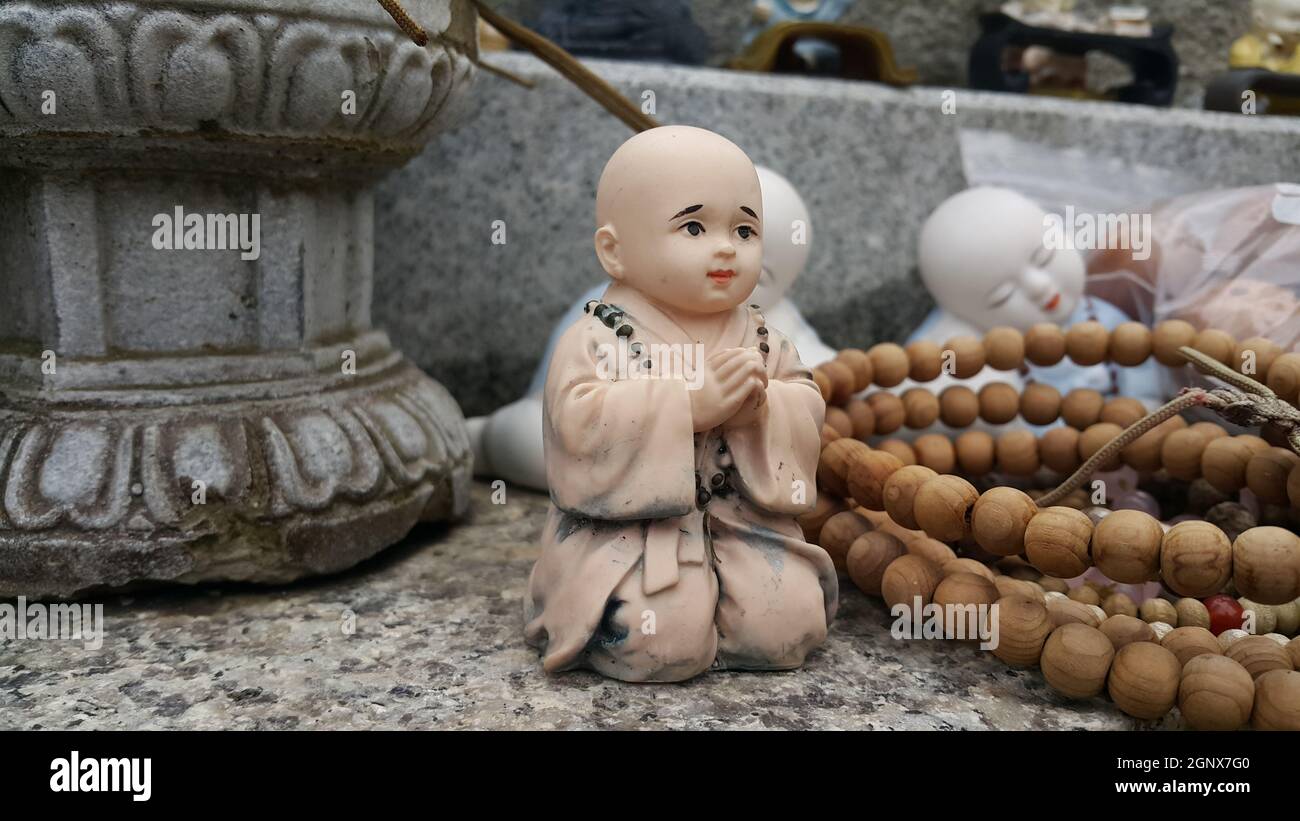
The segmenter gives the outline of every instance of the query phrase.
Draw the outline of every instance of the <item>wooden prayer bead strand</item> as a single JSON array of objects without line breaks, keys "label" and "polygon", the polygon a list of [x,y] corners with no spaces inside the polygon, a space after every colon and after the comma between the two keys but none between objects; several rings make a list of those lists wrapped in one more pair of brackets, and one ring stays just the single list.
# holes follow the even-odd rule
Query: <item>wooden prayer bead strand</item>
[{"label": "wooden prayer bead strand", "polygon": [[1046,425],[1056,421],[1059,415],[1062,400],[1060,392],[1048,383],[1034,382],[1027,385],[1020,397],[1019,413],[1025,421],[1034,425]]},{"label": "wooden prayer bead strand", "polygon": [[1280,354],[1273,362],[1269,368],[1266,379],[1266,385],[1280,397],[1295,405],[1300,397],[1300,353],[1293,352]]},{"label": "wooden prayer bead strand", "polygon": [[1025,355],[1030,363],[1043,367],[1048,367],[1059,363],[1066,353],[1066,335],[1058,326],[1048,323],[1040,323],[1032,326],[1025,334]]},{"label": "wooden prayer bead strand", "polygon": [[860,349],[849,348],[839,352],[836,360],[849,367],[854,376],[853,393],[857,393],[866,390],[874,382],[874,367],[870,357],[867,352]]},{"label": "wooden prayer bead strand", "polygon": [[971,336],[958,336],[946,341],[943,346],[945,356],[951,356],[953,363],[953,376],[959,379],[968,379],[979,373],[985,365],[985,353],[984,346],[981,340]]},{"label": "wooden prayer bead strand", "polygon": [[1153,354],[1160,364],[1170,367],[1181,367],[1187,363],[1179,352],[1180,347],[1191,346],[1197,335],[1196,328],[1189,323],[1181,320],[1168,320],[1157,324],[1153,330],[1152,343]]},{"label": "wooden prayer bead strand", "polygon": [[1125,367],[1135,367],[1145,362],[1152,352],[1153,338],[1151,330],[1140,322],[1125,322],[1116,327],[1110,334],[1108,357],[1112,362]]},{"label": "wooden prayer bead strand", "polygon": [[893,343],[880,343],[867,350],[873,369],[875,384],[883,388],[893,387],[901,383],[908,375],[911,367],[907,353],[901,346]]},{"label": "wooden prayer bead strand", "polygon": [[937,378],[941,374],[943,359],[942,350],[938,344],[929,341],[919,340],[908,345],[905,350],[909,361],[909,377],[916,382],[928,382]]}]

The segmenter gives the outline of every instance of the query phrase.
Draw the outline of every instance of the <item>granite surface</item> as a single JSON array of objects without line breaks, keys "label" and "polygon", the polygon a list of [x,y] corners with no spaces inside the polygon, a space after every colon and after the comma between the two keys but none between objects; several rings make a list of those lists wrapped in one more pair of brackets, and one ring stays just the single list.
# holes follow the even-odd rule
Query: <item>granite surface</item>
[{"label": "granite surface", "polygon": [[[626,62],[590,61],[587,65],[635,101],[653,96],[659,121],[708,127],[738,142],[754,160],[786,176],[804,197],[813,220],[809,263],[790,295],[829,345],[846,348],[906,337],[933,305],[915,275],[917,230],[931,209],[970,182],[996,182],[1057,203],[1130,212],[1158,198],[1196,190],[1300,179],[1300,120],[1009,95],[926,87],[898,90],[874,84]],[[482,71],[466,119],[383,183],[376,194],[375,320],[420,367],[447,386],[468,416],[483,414],[519,397],[527,386],[554,322],[580,293],[605,279],[592,251],[594,192],[603,163],[631,132],[553,71],[529,55],[509,53],[486,58],[535,83],[532,91]],[[493,242],[497,227],[504,230],[504,243]]]},{"label": "granite surface", "polygon": [[[1037,671],[1017,671],[967,645],[890,639],[888,611],[844,582],[843,604],[826,643],[801,670],[782,673],[713,673],[679,685],[629,685],[580,671],[547,678],[534,651],[522,642],[521,597],[545,513],[546,497],[510,489],[505,504],[494,505],[486,483],[474,486],[474,519],[462,525],[418,530],[402,544],[342,575],[280,588],[223,587],[176,588],[105,600],[103,647],[94,651],[77,642],[26,640],[0,642],[0,729],[232,729],[455,728],[530,729],[660,728],[1023,729],[1114,729],[1178,725],[1176,712],[1157,725],[1130,720],[1102,699],[1070,704],[1051,693]],[[346,633],[349,611],[355,615],[354,630]]]}]

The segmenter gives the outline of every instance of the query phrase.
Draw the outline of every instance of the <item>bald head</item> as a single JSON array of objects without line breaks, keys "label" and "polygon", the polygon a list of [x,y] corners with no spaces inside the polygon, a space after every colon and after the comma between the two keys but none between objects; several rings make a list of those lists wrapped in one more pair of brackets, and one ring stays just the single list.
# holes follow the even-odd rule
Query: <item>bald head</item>
[{"label": "bald head", "polygon": [[663,126],[639,133],[622,144],[607,162],[599,181],[596,202],[596,218],[598,226],[616,222],[629,205],[635,209],[645,204],[649,195],[667,188],[678,188],[711,172],[752,177],[756,188],[759,179],[752,163],[739,147],[729,140],[708,130],[689,126]]},{"label": "bald head", "polygon": [[707,130],[684,126],[666,126],[643,132],[626,141],[612,156],[602,172],[597,191],[595,250],[608,275],[655,299],[685,311],[710,312],[725,310],[743,302],[754,289],[761,266],[762,197],[758,175],[751,161],[736,144]]}]

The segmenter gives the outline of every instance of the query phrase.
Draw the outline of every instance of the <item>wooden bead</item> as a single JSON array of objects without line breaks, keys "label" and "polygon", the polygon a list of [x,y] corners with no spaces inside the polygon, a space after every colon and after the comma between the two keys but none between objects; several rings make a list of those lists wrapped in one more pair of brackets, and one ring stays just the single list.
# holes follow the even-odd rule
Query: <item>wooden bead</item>
[{"label": "wooden bead", "polygon": [[846,560],[847,574],[858,588],[869,595],[880,596],[882,579],[886,569],[893,561],[907,553],[904,544],[897,537],[879,530],[873,530],[858,537],[850,547]]},{"label": "wooden bead", "polygon": [[1018,371],[1023,364],[1025,355],[1025,342],[1020,330],[1005,326],[998,326],[987,331],[983,340],[986,363],[996,370],[1013,370]]},{"label": "wooden bead", "polygon": [[1161,577],[1168,588],[1182,596],[1204,597],[1219,593],[1232,575],[1232,548],[1225,534],[1217,528],[1203,521],[1185,521],[1177,524],[1164,534],[1161,549]]},{"label": "wooden bead", "polygon": [[1150,625],[1135,617],[1123,614],[1112,614],[1100,626],[1101,632],[1109,639],[1117,651],[1129,643],[1140,641],[1156,641],[1155,634]]},{"label": "wooden bead", "polygon": [[941,573],[945,578],[956,573],[972,573],[983,577],[991,583],[995,583],[996,575],[988,566],[974,559],[968,558],[953,558],[944,563],[941,567]]},{"label": "wooden bead", "polygon": [[1217,639],[1207,628],[1196,626],[1178,626],[1161,640],[1161,645],[1175,654],[1180,664],[1185,667],[1188,661],[1197,656],[1207,654],[1217,656],[1223,654]]},{"label": "wooden bead", "polygon": [[1124,464],[1142,473],[1153,473],[1162,467],[1161,455],[1163,444],[1167,437],[1177,431],[1186,428],[1186,423],[1179,415],[1164,421],[1123,448],[1121,458]]},{"label": "wooden bead", "polygon": [[938,475],[933,469],[917,465],[903,467],[891,475],[885,482],[883,488],[883,499],[884,509],[894,521],[906,529],[913,530],[919,529],[913,510],[916,493],[923,484]]},{"label": "wooden bead", "polygon": [[1026,422],[1035,425],[1045,425],[1054,422],[1058,417],[1061,404],[1061,396],[1058,390],[1050,384],[1039,382],[1034,382],[1027,385],[1020,397],[1020,403],[1019,412]]},{"label": "wooden bead", "polygon": [[1050,366],[1059,363],[1066,353],[1066,334],[1057,326],[1050,323],[1040,323],[1032,326],[1025,334],[1025,356],[1032,364],[1040,366]]},{"label": "wooden bead", "polygon": [[1093,527],[1087,516],[1078,511],[1062,506],[1056,506],[1040,510],[1031,520],[1025,531],[1025,554],[1034,567],[1046,574],[1060,578],[1073,578],[1080,575],[1090,566],[1089,545]]},{"label": "wooden bead", "polygon": [[1147,415],[1147,411],[1143,403],[1136,399],[1122,397],[1109,400],[1105,402],[1099,416],[1101,422],[1114,424],[1122,429],[1127,428]]},{"label": "wooden bead", "polygon": [[824,401],[829,402],[832,395],[833,387],[831,379],[820,367],[813,369],[813,379],[819,390]]},{"label": "wooden bead", "polygon": [[881,343],[870,348],[867,352],[872,365],[874,383],[883,388],[894,387],[903,381],[907,376],[910,370],[910,363],[907,354],[901,346],[893,343]]},{"label": "wooden bead", "polygon": [[832,442],[842,438],[841,434],[828,424],[823,423],[821,431],[820,441],[820,445],[823,449]]},{"label": "wooden bead", "polygon": [[1286,648],[1291,658],[1293,666],[1300,671],[1300,638],[1293,638],[1288,644]]},{"label": "wooden bead", "polygon": [[980,496],[971,511],[971,529],[973,537],[982,549],[996,556],[1012,556],[1023,552],[1026,527],[1039,510],[1034,502],[1022,491],[1008,487],[995,487]]},{"label": "wooden bead", "polygon": [[1172,432],[1165,438],[1161,448],[1161,462],[1170,477],[1184,481],[1189,481],[1199,478],[1201,474],[1201,459],[1209,440],[1202,432],[1191,428]]},{"label": "wooden bead", "polygon": [[832,405],[826,407],[825,418],[825,424],[831,427],[840,438],[853,436],[853,427],[851,419],[848,414],[843,408]]},{"label": "wooden bead", "polygon": [[916,382],[928,382],[937,378],[942,371],[943,359],[942,350],[938,344],[927,340],[918,340],[907,345],[905,349],[910,364],[909,377]]},{"label": "wooden bead", "polygon": [[860,536],[874,529],[873,525],[867,518],[856,512],[847,510],[836,514],[826,521],[820,532],[819,545],[829,554],[836,569],[840,571],[847,571],[846,559],[849,549]]},{"label": "wooden bead", "polygon": [[1251,720],[1252,729],[1263,731],[1300,731],[1300,672],[1278,670],[1263,674],[1255,680],[1255,700]]},{"label": "wooden bead", "polygon": [[[1101,422],[1089,426],[1081,432],[1079,443],[1079,453],[1081,460],[1086,461],[1109,444],[1116,437],[1122,433],[1122,428],[1116,424]],[[1120,454],[1117,452],[1097,466],[1098,471],[1114,471],[1121,467]]]},{"label": "wooden bead", "polygon": [[885,436],[896,432],[902,425],[905,419],[905,409],[901,398],[891,393],[881,391],[870,394],[866,400],[875,418],[875,434]]},{"label": "wooden bead", "polygon": [[993,650],[994,655],[1005,663],[1014,666],[1033,666],[1038,664],[1045,643],[1053,628],[1052,620],[1044,605],[1029,598],[1018,596],[1001,597],[997,602],[998,644]]},{"label": "wooden bead", "polygon": [[1191,324],[1181,320],[1169,320],[1157,324],[1153,332],[1152,341],[1152,350],[1158,362],[1166,366],[1173,367],[1184,366],[1187,362],[1178,351],[1180,347],[1191,346],[1196,336],[1196,329]]},{"label": "wooden bead", "polygon": [[1138,610],[1131,597],[1123,593],[1117,592],[1104,598],[1101,607],[1108,617],[1112,617],[1116,615],[1123,615],[1136,618]]},{"label": "wooden bead", "polygon": [[1035,582],[1048,592],[1054,592],[1064,595],[1070,590],[1068,583],[1062,579],[1046,576],[1042,576]]},{"label": "wooden bead", "polygon": [[1077,602],[1088,605],[1100,606],[1101,602],[1100,594],[1093,588],[1085,585],[1070,589],[1067,594],[1068,598]]},{"label": "wooden bead", "polygon": [[870,510],[884,510],[883,499],[883,485],[893,473],[903,467],[902,462],[895,456],[880,450],[870,450],[854,457],[849,463],[846,485],[848,492],[858,504]]},{"label": "wooden bead", "polygon": [[1094,320],[1077,323],[1071,326],[1066,336],[1066,347],[1068,356],[1079,366],[1092,366],[1105,361],[1109,344],[1109,331],[1101,323]]},{"label": "wooden bead", "polygon": [[985,364],[985,353],[982,341],[972,336],[959,336],[948,340],[943,346],[945,353],[951,352],[953,363],[953,375],[959,379],[968,379],[974,376],[982,370]]},{"label": "wooden bead", "polygon": [[1037,472],[1040,466],[1038,441],[1033,433],[1027,430],[1012,430],[1000,435],[996,442],[996,451],[998,468],[1001,472],[1018,476],[1030,476]]},{"label": "wooden bead", "polygon": [[1296,467],[1288,476],[1287,485],[1287,495],[1292,508],[1300,509],[1300,467]]},{"label": "wooden bead", "polygon": [[1233,545],[1233,575],[1234,585],[1239,593],[1252,600],[1267,605],[1288,603],[1300,596],[1300,536],[1279,527],[1264,526],[1249,529],[1239,535]]},{"label": "wooden bead", "polygon": [[1253,618],[1254,622],[1250,632],[1257,635],[1263,635],[1274,631],[1276,627],[1276,618],[1273,607],[1253,601],[1245,597],[1239,597],[1238,602],[1243,610],[1243,616]]},{"label": "wooden bead", "polygon": [[854,372],[846,365],[837,360],[824,363],[820,366],[822,370],[831,380],[832,385],[831,396],[827,401],[835,406],[845,404],[854,392],[855,380]]},{"label": "wooden bead", "polygon": [[1110,334],[1108,357],[1112,362],[1125,367],[1134,367],[1143,363],[1151,355],[1153,342],[1151,332],[1143,323],[1129,321],[1118,325]]},{"label": "wooden bead", "polygon": [[1262,635],[1249,635],[1231,644],[1225,651],[1225,655],[1238,663],[1255,679],[1272,670],[1292,670],[1293,666],[1288,652],[1276,642]]},{"label": "wooden bead", "polygon": [[[962,473],[974,476],[979,476],[992,472],[995,462],[995,444],[991,435],[983,431],[968,431],[959,435],[954,442],[957,463]],[[1296,482],[1300,489],[1300,477]]]},{"label": "wooden bead", "polygon": [[910,429],[921,429],[929,427],[938,419],[940,408],[939,400],[932,392],[924,388],[910,388],[902,394],[902,400],[904,411],[904,424]]},{"label": "wooden bead", "polygon": [[1139,617],[1147,623],[1162,622],[1175,626],[1178,624],[1178,616],[1174,603],[1162,598],[1151,598],[1143,602],[1139,607]]},{"label": "wooden bead", "polygon": [[995,576],[994,582],[1000,593],[1000,597],[1015,596],[1028,598],[1046,606],[1047,602],[1044,593],[1040,587],[1034,583],[1004,575]]},{"label": "wooden bead", "polygon": [[904,466],[915,465],[917,460],[915,453],[911,446],[907,443],[899,439],[888,439],[881,442],[877,445],[877,449],[888,453],[898,458]]},{"label": "wooden bead", "polygon": [[1043,574],[1026,561],[1022,556],[1014,555],[997,559],[995,566],[1004,574],[1012,578],[1033,581],[1037,581]]},{"label": "wooden bead", "polygon": [[1108,679],[1108,691],[1112,699],[1122,711],[1133,717],[1148,720],[1163,717],[1173,706],[1177,697],[1181,675],[1181,667],[1173,653],[1152,642],[1135,642],[1124,646],[1116,652]]},{"label": "wooden bead", "polygon": [[1178,704],[1183,717],[1193,729],[1205,731],[1225,731],[1239,729],[1250,719],[1255,697],[1255,685],[1251,676],[1235,661],[1221,655],[1203,654],[1190,659],[1183,664],[1178,696]]},{"label": "wooden bead", "polygon": [[846,506],[843,500],[830,493],[818,492],[813,510],[800,515],[796,519],[803,532],[805,540],[812,544],[818,544],[820,540],[820,532],[826,522],[837,513],[846,510]]},{"label": "wooden bead", "polygon": [[1236,344],[1231,365],[1235,370],[1264,384],[1273,363],[1283,352],[1283,348],[1270,340],[1259,336],[1249,338]]},{"label": "wooden bead", "polygon": [[1051,687],[1067,699],[1086,699],[1098,695],[1104,689],[1115,651],[1111,642],[1099,629],[1078,623],[1069,623],[1055,629],[1045,643],[1040,664],[1044,678]]},{"label": "wooden bead", "polygon": [[1066,394],[1062,401],[1060,415],[1067,425],[1078,430],[1083,430],[1098,422],[1104,403],[1104,398],[1098,391],[1086,388],[1077,388]]},{"label": "wooden bead", "polygon": [[1196,422],[1188,427],[1203,434],[1206,438],[1207,442],[1217,438],[1225,437],[1229,435],[1227,431],[1223,426],[1213,422],[1204,421]]},{"label": "wooden bead", "polygon": [[881,578],[881,593],[887,605],[891,607],[902,603],[910,607],[914,606],[914,597],[920,597],[922,606],[931,602],[934,591],[941,580],[941,575],[937,566],[925,558],[912,554],[904,554],[891,562],[886,568]]},{"label": "wooden bead", "polygon": [[1257,453],[1268,449],[1268,444],[1258,437],[1242,435],[1215,439],[1207,444],[1202,454],[1201,465],[1201,476],[1216,489],[1227,494],[1234,494],[1246,485],[1246,468],[1253,456]]},{"label": "wooden bead", "polygon": [[853,393],[861,392],[870,386],[874,379],[874,368],[869,354],[865,351],[858,349],[850,348],[840,351],[836,358],[841,363],[849,367],[853,374]]},{"label": "wooden bead", "polygon": [[849,495],[846,482],[851,461],[861,455],[870,451],[869,446],[862,442],[849,438],[842,438],[829,443],[822,450],[817,469],[816,478],[819,487],[829,490],[837,496],[844,497]]},{"label": "wooden bead", "polygon": [[999,598],[997,588],[992,581],[980,575],[964,572],[958,572],[944,576],[936,588],[932,598],[935,604],[946,609],[950,606],[963,609],[955,612],[955,624],[945,621],[950,631],[947,635],[969,639],[979,638],[980,630],[979,608],[993,605]]},{"label": "wooden bead", "polygon": [[1058,427],[1045,433],[1039,443],[1039,453],[1042,463],[1054,472],[1065,475],[1073,473],[1081,464],[1079,456],[1079,431],[1072,427]]},{"label": "wooden bead", "polygon": [[1215,329],[1204,329],[1197,334],[1192,343],[1193,348],[1211,358],[1231,368],[1234,366],[1233,359],[1236,343],[1232,336],[1221,330]]},{"label": "wooden bead", "polygon": [[980,417],[985,421],[991,424],[1003,424],[1015,419],[1019,411],[1020,397],[1016,390],[1009,384],[998,382],[992,382],[982,387],[978,394]]},{"label": "wooden bead", "polygon": [[1099,629],[1105,615],[1099,608],[1063,597],[1053,597],[1046,605],[1055,626],[1077,623]]},{"label": "wooden bead", "polygon": [[962,428],[970,425],[978,418],[979,408],[979,400],[975,393],[967,387],[960,385],[954,385],[945,389],[940,396],[940,417],[944,424],[953,428]]},{"label": "wooden bead", "polygon": [[1160,568],[1160,554],[1164,531],[1159,521],[1145,512],[1133,510],[1115,510],[1108,515],[1095,527],[1092,538],[1092,560],[1096,567],[1111,580],[1127,584],[1141,584],[1156,578]]},{"label": "wooden bead", "polygon": [[1274,360],[1267,373],[1267,386],[1279,396],[1294,404],[1300,394],[1300,353],[1283,353]]},{"label": "wooden bead", "polygon": [[1277,621],[1276,631],[1287,636],[1293,636],[1300,632],[1300,598],[1274,607]]},{"label": "wooden bead", "polygon": [[875,415],[870,406],[864,399],[852,399],[846,404],[845,409],[850,419],[853,428],[852,437],[856,439],[864,441],[875,433]]},{"label": "wooden bead", "polygon": [[1273,447],[1253,454],[1247,465],[1245,474],[1246,486],[1265,503],[1276,505],[1289,505],[1287,482],[1291,472],[1300,464],[1300,457],[1289,448]]},{"label": "wooden bead", "polygon": [[930,468],[937,473],[948,474],[956,472],[956,451],[953,443],[948,437],[941,434],[926,434],[919,437],[912,443],[919,464]]},{"label": "wooden bead", "polygon": [[916,521],[925,532],[932,537],[944,541],[955,541],[970,534],[970,511],[980,495],[971,484],[958,476],[937,476],[923,484],[915,495],[914,514]]}]

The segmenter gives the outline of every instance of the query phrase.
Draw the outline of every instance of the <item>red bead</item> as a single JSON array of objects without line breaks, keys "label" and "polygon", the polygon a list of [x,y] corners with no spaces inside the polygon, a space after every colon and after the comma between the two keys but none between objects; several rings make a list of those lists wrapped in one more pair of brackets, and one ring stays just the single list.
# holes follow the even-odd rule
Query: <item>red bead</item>
[{"label": "red bead", "polygon": [[1216,636],[1229,629],[1242,629],[1244,622],[1244,610],[1237,600],[1227,594],[1218,594],[1204,599],[1203,603],[1209,612],[1210,620],[1210,630]]}]

